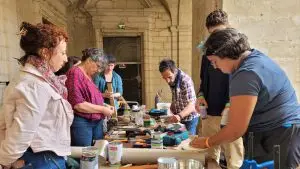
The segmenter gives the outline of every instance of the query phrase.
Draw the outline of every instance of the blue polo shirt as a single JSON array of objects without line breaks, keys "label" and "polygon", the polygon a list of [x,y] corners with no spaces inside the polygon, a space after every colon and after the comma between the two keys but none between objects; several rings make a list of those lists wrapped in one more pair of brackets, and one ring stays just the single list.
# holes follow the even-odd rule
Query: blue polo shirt
[{"label": "blue polo shirt", "polygon": [[251,131],[269,131],[276,128],[292,124],[300,123],[300,106],[297,100],[295,91],[290,81],[284,71],[272,60],[269,57],[257,50],[253,49],[250,55],[245,58],[241,63],[239,67],[230,77],[230,86],[229,90],[230,96],[248,95],[257,96],[258,98],[253,114],[251,118],[248,130]]}]

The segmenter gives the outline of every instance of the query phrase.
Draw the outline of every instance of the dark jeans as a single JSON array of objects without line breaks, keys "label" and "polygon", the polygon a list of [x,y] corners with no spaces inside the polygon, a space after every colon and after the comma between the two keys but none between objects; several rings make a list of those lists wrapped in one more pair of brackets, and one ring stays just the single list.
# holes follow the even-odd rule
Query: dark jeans
[{"label": "dark jeans", "polygon": [[74,146],[89,146],[93,145],[93,140],[103,139],[103,120],[89,120],[79,116],[75,115],[74,118],[73,122],[71,126],[71,145]]},{"label": "dark jeans", "polygon": [[190,135],[196,135],[197,133],[197,128],[199,120],[199,117],[197,117],[193,118],[193,119],[189,121],[185,121],[181,123],[185,124],[186,129],[188,130]]},{"label": "dark jeans", "polygon": [[35,153],[34,154],[30,148],[23,154],[23,156],[19,159],[21,159],[25,161],[25,166],[21,168],[24,169],[66,169],[66,162],[64,158],[65,157],[57,156],[54,152],[48,151],[41,152]]},{"label": "dark jeans", "polygon": [[[280,169],[295,169],[300,163],[300,124],[296,124],[289,127],[280,127],[270,131],[262,132],[254,132],[254,148],[253,155],[256,162],[260,163],[268,161],[273,160],[273,145],[280,145]],[[248,157],[247,146],[248,148],[248,132],[244,137],[244,143],[246,151],[246,157]]]}]

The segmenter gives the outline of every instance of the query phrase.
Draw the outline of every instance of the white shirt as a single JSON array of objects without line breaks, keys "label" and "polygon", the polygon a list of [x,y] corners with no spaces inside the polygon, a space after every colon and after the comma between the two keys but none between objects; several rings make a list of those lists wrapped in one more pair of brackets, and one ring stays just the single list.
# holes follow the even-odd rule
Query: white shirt
[{"label": "white shirt", "polygon": [[30,146],[33,152],[47,151],[52,151],[61,156],[70,155],[71,150],[70,143],[70,129],[73,119],[73,111],[71,105],[56,92],[43,78],[40,72],[34,67],[31,65],[27,64],[20,70],[20,76],[13,80],[5,90],[2,109],[0,112],[0,141],[1,145],[0,150],[0,164],[5,165],[9,165],[21,157]]}]

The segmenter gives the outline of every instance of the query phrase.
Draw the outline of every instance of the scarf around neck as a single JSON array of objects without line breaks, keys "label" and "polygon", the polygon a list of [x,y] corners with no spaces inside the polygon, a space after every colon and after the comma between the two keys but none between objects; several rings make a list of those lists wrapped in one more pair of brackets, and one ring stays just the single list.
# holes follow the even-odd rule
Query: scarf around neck
[{"label": "scarf around neck", "polygon": [[66,87],[65,86],[65,82],[67,78],[65,75],[57,76],[55,75],[53,70],[49,64],[43,59],[42,59],[39,57],[34,55],[30,55],[26,63],[28,63],[34,66],[42,75],[42,76],[56,91],[57,92],[65,99],[67,99],[68,95],[68,92]]}]

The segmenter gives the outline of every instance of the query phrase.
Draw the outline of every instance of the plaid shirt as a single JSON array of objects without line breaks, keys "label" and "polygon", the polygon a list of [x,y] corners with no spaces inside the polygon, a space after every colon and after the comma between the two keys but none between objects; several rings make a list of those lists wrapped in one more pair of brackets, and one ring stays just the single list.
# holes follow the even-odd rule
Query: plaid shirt
[{"label": "plaid shirt", "polygon": [[[174,86],[170,86],[172,93],[172,103],[171,110],[173,114],[179,114],[191,101],[194,105],[196,101],[196,98],[193,81],[192,80],[189,76],[179,69],[178,68],[177,76],[176,74],[175,84]],[[194,112],[191,113],[191,114],[185,117],[184,117],[182,121],[189,121],[193,119],[194,118],[199,116],[198,113]]]}]

